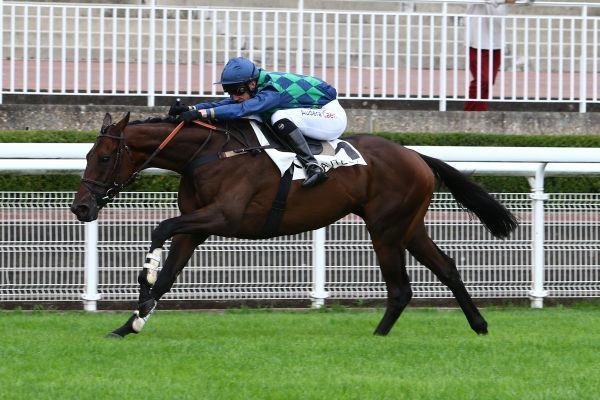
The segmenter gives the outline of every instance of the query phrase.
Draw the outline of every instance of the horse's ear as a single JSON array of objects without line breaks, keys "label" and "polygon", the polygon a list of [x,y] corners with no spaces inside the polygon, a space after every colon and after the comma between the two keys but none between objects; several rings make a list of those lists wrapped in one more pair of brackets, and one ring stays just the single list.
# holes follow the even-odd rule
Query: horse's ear
[{"label": "horse's ear", "polygon": [[103,131],[109,126],[112,124],[112,118],[110,114],[108,113],[106,113],[103,121],[101,131]]},{"label": "horse's ear", "polygon": [[126,112],[128,113],[118,122],[117,121],[116,127],[119,131],[123,131],[127,125],[129,121],[130,117],[130,112]]}]

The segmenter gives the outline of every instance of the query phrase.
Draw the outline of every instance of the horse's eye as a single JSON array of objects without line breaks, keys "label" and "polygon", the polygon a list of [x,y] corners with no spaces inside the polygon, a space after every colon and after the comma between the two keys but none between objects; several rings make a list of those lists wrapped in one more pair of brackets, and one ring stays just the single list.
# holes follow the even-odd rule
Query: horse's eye
[{"label": "horse's eye", "polygon": [[110,160],[110,156],[106,155],[105,156],[101,156],[100,158],[100,162],[105,163],[109,161]]}]

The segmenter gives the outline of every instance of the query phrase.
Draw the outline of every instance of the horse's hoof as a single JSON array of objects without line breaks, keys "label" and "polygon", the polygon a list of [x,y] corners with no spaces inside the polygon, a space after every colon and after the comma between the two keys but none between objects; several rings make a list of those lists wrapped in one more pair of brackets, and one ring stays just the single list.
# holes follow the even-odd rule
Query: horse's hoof
[{"label": "horse's hoof", "polygon": [[119,340],[124,338],[123,336],[119,335],[120,334],[113,332],[111,332],[106,335],[106,338],[111,339],[115,339]]},{"label": "horse's hoof", "polygon": [[477,335],[482,336],[483,336],[488,334],[487,323],[484,323],[484,324],[473,328],[473,329]]},{"label": "horse's hoof", "polygon": [[391,330],[391,327],[382,327],[381,325],[377,327],[373,333],[374,336],[379,336],[384,337],[388,335]]},{"label": "horse's hoof", "polygon": [[107,337],[116,338],[124,338],[126,335],[131,334],[135,334],[139,333],[137,332],[133,329],[133,322],[137,317],[138,319],[138,313],[137,311],[132,314],[132,315],[126,322],[124,325],[113,331],[108,334],[107,333]]},{"label": "horse's hoof", "polygon": [[374,332],[373,333],[374,336],[385,337],[387,336],[387,333],[383,333],[376,331]]},{"label": "horse's hoof", "polygon": [[471,327],[476,334],[480,335],[487,335],[488,333],[488,325],[486,321],[482,318],[480,318],[471,323]]}]

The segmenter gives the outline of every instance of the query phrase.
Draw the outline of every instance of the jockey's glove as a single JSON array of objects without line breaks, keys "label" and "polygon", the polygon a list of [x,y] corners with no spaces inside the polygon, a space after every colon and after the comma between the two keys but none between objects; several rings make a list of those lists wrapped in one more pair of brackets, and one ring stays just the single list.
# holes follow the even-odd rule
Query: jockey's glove
[{"label": "jockey's glove", "polygon": [[175,101],[171,106],[168,113],[169,116],[177,116],[185,112],[190,110],[190,107],[178,101]]},{"label": "jockey's glove", "polygon": [[190,111],[182,112],[178,117],[178,119],[187,123],[189,123],[193,121],[201,118],[201,113],[197,110],[188,110]]}]

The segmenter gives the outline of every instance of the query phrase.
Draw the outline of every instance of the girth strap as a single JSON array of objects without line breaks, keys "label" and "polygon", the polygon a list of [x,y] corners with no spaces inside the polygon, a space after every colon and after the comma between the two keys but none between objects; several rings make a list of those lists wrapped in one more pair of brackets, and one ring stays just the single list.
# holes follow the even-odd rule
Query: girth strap
[{"label": "girth strap", "polygon": [[270,212],[265,223],[262,230],[262,234],[266,237],[274,236],[278,231],[282,220],[286,205],[287,199],[291,185],[294,171],[294,165],[293,163],[280,179],[279,187],[271,208]]}]

